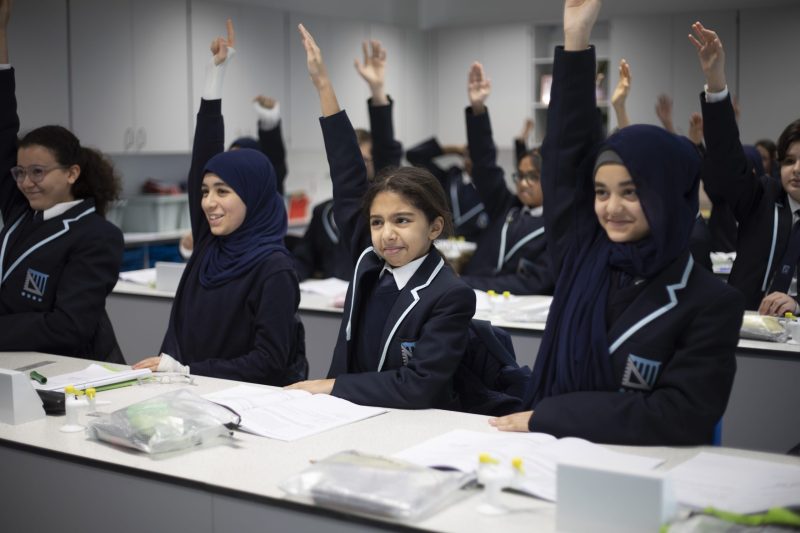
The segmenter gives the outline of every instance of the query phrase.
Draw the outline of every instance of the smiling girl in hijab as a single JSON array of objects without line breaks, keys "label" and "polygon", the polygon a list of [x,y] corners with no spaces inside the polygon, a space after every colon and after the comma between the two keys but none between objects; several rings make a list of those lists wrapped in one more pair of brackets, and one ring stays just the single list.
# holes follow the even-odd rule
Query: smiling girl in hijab
[{"label": "smiling girl in hijab", "polygon": [[598,442],[645,445],[694,445],[712,442],[715,426],[724,413],[735,374],[735,354],[743,308],[741,295],[695,264],[689,251],[689,240],[697,210],[697,193],[700,161],[693,146],[686,140],[653,126],[628,126],[602,144],[594,94],[595,52],[587,43],[599,9],[598,0],[567,0],[564,14],[565,46],[556,50],[553,85],[543,157],[543,187],[549,205],[545,213],[550,253],[559,277],[526,400],[530,410],[489,421],[501,430],[546,432],[558,436],[576,436]]},{"label": "smiling girl in hijab", "polygon": [[213,61],[206,75],[206,85],[198,114],[189,180],[189,199],[194,249],[180,282],[160,356],[145,359],[134,366],[159,371],[188,373],[274,385],[283,385],[307,378],[303,327],[296,314],[299,303],[299,287],[291,258],[283,243],[287,228],[287,217],[283,200],[276,190],[276,173],[268,158],[261,151],[245,148],[223,153],[224,127],[221,112],[221,82],[225,66],[233,53],[234,38],[232,24],[228,20],[228,39],[217,38],[212,44]]}]

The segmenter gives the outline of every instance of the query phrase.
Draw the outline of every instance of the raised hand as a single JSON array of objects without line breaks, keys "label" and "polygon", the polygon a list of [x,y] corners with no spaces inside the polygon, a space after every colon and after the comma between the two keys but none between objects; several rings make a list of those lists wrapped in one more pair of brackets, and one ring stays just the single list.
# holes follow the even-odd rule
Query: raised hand
[{"label": "raised hand", "polygon": [[591,31],[597,19],[601,5],[601,0],[565,0],[563,22],[564,26],[565,46],[565,50],[570,51],[579,51],[588,48]]},{"label": "raised hand", "polygon": [[612,95],[611,102],[617,116],[617,123],[619,128],[623,128],[631,124],[627,114],[626,104],[626,100],[630,90],[631,84],[631,75],[629,65],[625,59],[621,59],[619,67],[619,80],[615,89]]},{"label": "raised hand", "polygon": [[276,99],[262,95],[258,95],[252,100],[260,106],[266,109],[273,109],[277,103]]},{"label": "raised hand", "polygon": [[225,62],[229,56],[229,49],[233,49],[235,46],[235,33],[232,21],[229,17],[226,22],[227,32],[227,38],[218,37],[212,41],[210,48],[211,53],[212,53],[215,65],[219,65]]},{"label": "raised hand", "polygon": [[673,101],[667,94],[659,94],[655,107],[655,111],[663,126],[666,130],[675,134],[675,130],[672,115]]},{"label": "raised hand", "polygon": [[360,76],[366,81],[369,86],[372,93],[373,101],[373,105],[384,105],[389,103],[384,91],[386,58],[386,50],[378,40],[372,40],[368,42],[364,41],[362,45],[364,59],[362,65],[357,58],[354,62],[355,67]]},{"label": "raised hand", "polygon": [[709,92],[721,92],[726,86],[726,82],[724,65],[725,61],[725,55],[722,43],[717,34],[713,31],[706,28],[699,22],[695,22],[692,26],[693,34],[688,35],[689,40],[696,48],[701,67],[705,75]]},{"label": "raised hand", "polygon": [[328,75],[327,68],[323,60],[321,52],[313,37],[303,24],[299,24],[298,27],[307,56],[307,68],[311,79],[319,94],[322,113],[325,117],[338,113],[340,110],[339,105]]},{"label": "raised hand", "polygon": [[491,82],[486,76],[482,65],[478,62],[474,62],[471,66],[468,76],[468,95],[474,114],[482,114],[485,110],[485,102],[491,92]]},{"label": "raised hand", "polygon": [[703,119],[701,113],[694,112],[690,117],[688,134],[688,138],[696,145],[699,145],[703,143]]}]

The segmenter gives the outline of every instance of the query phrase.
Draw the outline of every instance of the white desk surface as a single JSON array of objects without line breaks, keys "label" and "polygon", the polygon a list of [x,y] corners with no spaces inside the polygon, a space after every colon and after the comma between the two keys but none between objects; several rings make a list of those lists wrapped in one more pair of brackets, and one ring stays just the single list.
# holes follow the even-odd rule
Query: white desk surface
[{"label": "white desk surface", "polygon": [[[157,476],[171,483],[196,485],[203,490],[231,490],[264,498],[263,505],[270,505],[270,500],[286,498],[277,484],[307,467],[310,461],[349,449],[378,454],[391,454],[456,428],[490,432],[494,431],[483,416],[436,410],[407,411],[392,410],[386,414],[290,443],[255,436],[237,431],[232,443],[156,459],[150,456],[90,440],[82,433],[64,434],[57,429],[63,422],[63,417],[51,417],[16,426],[0,424],[0,446],[19,445],[67,461],[91,461],[101,468],[117,465],[133,470],[134,475]],[[499,517],[487,517],[474,510],[481,493],[477,493],[412,526],[435,531],[485,531],[522,532],[555,530],[555,506],[547,502],[519,495],[503,493],[503,501],[519,512]],[[611,446],[621,451],[667,459],[659,469],[668,470],[706,448],[719,453],[759,458],[782,463],[800,464],[800,458],[723,448],[699,447],[695,448],[632,447]],[[3,367],[12,368],[43,360],[57,362],[37,369],[47,377],[85,367],[87,361],[50,355],[18,352],[0,354]],[[181,385],[158,385],[128,387],[99,393],[98,399],[113,402],[99,410],[112,411],[141,400],[173,390]],[[198,377],[193,391],[202,394],[234,386],[236,382]]]},{"label": "white desk surface", "polygon": [[[777,352],[786,355],[800,354],[800,344],[788,343],[778,343],[746,339],[740,339],[738,344],[739,348],[749,351],[762,352]],[[488,312],[478,311],[474,317],[491,321],[493,325],[509,330],[515,330],[523,332],[544,332],[545,322],[516,322]],[[330,298],[316,294],[301,292],[300,311],[324,312],[334,314],[341,314],[343,309],[332,306]],[[174,292],[168,291],[159,291],[151,287],[123,281],[119,281],[113,290],[114,294],[120,294],[161,298],[174,298]],[[516,296],[515,298],[522,304],[546,303],[552,299],[548,296]],[[508,311],[503,314],[507,315]]]}]

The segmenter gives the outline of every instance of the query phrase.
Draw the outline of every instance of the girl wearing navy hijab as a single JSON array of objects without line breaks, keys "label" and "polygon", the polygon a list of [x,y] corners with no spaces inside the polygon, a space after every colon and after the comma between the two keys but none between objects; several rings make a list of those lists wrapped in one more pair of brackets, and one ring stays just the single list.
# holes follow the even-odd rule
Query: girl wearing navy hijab
[{"label": "girl wearing navy hijab", "polygon": [[192,231],[195,247],[179,285],[160,355],[140,361],[134,368],[181,372],[274,385],[292,383],[307,376],[302,325],[296,315],[299,302],[299,287],[290,256],[282,243],[287,229],[287,218],[282,197],[277,193],[275,172],[268,158],[260,151],[245,148],[224,153],[224,129],[221,111],[221,82],[225,66],[233,52],[234,37],[232,23],[228,20],[228,40],[218,38],[212,44],[213,62],[206,77],[206,85],[198,114],[189,179],[189,196]]},{"label": "girl wearing navy hijab", "polygon": [[602,143],[594,93],[595,52],[587,43],[600,6],[599,0],[567,0],[564,13],[565,45],[556,50],[553,85],[543,157],[548,245],[559,279],[526,399],[529,411],[489,420],[501,430],[546,432],[558,436],[576,436],[598,442],[643,445],[694,445],[711,443],[715,426],[724,413],[735,374],[735,351],[743,309],[743,297],[695,264],[689,251],[689,240],[697,209],[697,194],[700,160],[693,146],[686,140],[653,126],[628,126]]}]

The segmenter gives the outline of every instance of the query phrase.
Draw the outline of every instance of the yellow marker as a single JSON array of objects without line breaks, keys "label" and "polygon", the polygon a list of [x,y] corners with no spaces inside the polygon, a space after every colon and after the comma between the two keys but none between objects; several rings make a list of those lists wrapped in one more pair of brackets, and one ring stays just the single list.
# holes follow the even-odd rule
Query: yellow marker
[{"label": "yellow marker", "polygon": [[499,461],[491,456],[490,454],[486,453],[481,453],[479,456],[479,463],[482,464],[499,464]]},{"label": "yellow marker", "polygon": [[503,291],[503,293],[502,294],[505,299],[509,299],[511,295],[510,291]]},{"label": "yellow marker", "polygon": [[794,314],[790,312],[785,312],[784,317],[787,318],[792,319],[796,318]]},{"label": "yellow marker", "polygon": [[522,458],[518,457],[514,457],[516,458],[512,458],[512,468],[517,472],[521,474],[524,474],[523,462]]},{"label": "yellow marker", "polygon": [[87,398],[89,398],[91,400],[95,398],[96,394],[96,390],[93,388],[89,388],[85,391]]},{"label": "yellow marker", "polygon": [[486,292],[489,297],[493,297],[497,295],[497,293],[493,290],[490,290]]}]

